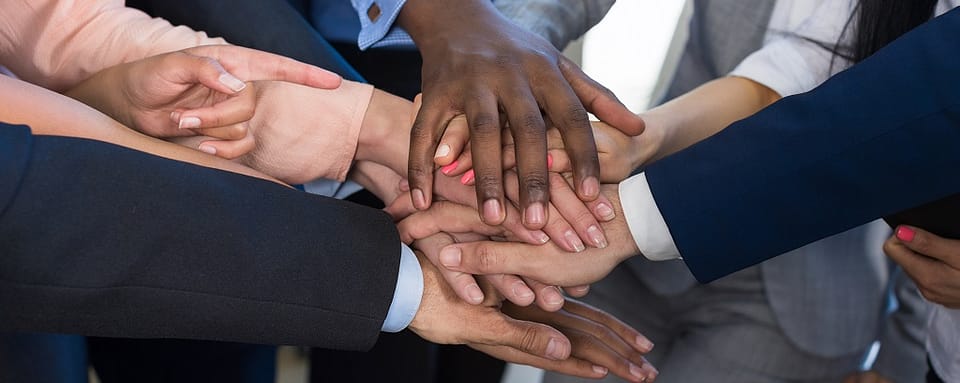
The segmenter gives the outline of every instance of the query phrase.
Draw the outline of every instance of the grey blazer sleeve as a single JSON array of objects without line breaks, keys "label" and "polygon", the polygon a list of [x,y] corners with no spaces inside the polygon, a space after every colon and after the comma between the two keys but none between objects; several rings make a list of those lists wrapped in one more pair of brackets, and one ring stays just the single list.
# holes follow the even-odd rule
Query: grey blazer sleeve
[{"label": "grey blazer sleeve", "polygon": [[616,0],[495,0],[494,2],[499,11],[515,23],[539,35],[561,50],[574,39],[578,38],[602,19]]},{"label": "grey blazer sleeve", "polygon": [[399,266],[400,240],[391,219],[380,211],[329,198],[312,195],[263,180],[157,157],[99,141],[51,136],[33,136],[25,126],[0,125],[0,330],[66,333],[108,337],[204,339],[252,343],[305,345],[358,350],[373,346],[394,294]]},{"label": "grey blazer sleeve", "polygon": [[892,274],[890,282],[898,303],[897,309],[886,318],[880,337],[881,347],[872,369],[894,382],[923,382],[927,371],[925,343],[930,312],[930,305],[922,296],[911,279],[899,270]]}]

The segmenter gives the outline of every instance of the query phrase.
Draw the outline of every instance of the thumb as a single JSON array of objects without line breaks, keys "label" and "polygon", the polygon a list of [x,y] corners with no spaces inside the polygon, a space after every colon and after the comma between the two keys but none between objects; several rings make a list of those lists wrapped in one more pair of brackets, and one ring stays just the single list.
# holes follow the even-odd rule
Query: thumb
[{"label": "thumb", "polygon": [[645,128],[645,124],[642,118],[632,112],[609,90],[585,74],[578,66],[568,59],[561,57],[560,68],[561,72],[586,109],[602,121],[629,135],[634,136],[641,134]]}]

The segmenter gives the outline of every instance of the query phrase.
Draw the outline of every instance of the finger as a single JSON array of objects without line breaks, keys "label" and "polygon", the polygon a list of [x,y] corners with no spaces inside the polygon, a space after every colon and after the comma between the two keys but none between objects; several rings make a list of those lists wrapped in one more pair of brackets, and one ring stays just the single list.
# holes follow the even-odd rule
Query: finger
[{"label": "finger", "polygon": [[418,211],[413,205],[412,199],[407,198],[397,198],[388,206],[384,208],[384,211],[392,217],[395,222],[399,221]]},{"label": "finger", "polygon": [[[585,245],[578,235],[576,231],[556,209],[552,203],[548,208],[552,214],[548,214],[548,220],[543,230],[556,244],[568,251],[573,252],[580,252],[585,249]],[[513,172],[508,170],[505,180],[508,196],[512,200],[516,200],[517,196],[517,182]],[[577,198],[577,203],[583,207],[583,203]]]},{"label": "finger", "polygon": [[[592,210],[579,199],[563,176],[558,173],[550,173],[550,187],[553,192],[554,198],[553,206],[568,224],[574,228],[581,239],[598,248],[605,248],[609,245],[606,237]],[[605,206],[609,209],[610,202],[606,199],[599,201],[599,197],[590,203],[599,204]]]},{"label": "finger", "polygon": [[487,281],[504,297],[511,302],[519,306],[527,306],[534,302],[535,294],[521,278],[513,275],[496,274],[496,275],[480,276]]},{"label": "finger", "polygon": [[564,287],[563,289],[566,294],[572,297],[576,297],[577,298],[582,297],[588,294],[591,285],[581,285],[583,286]]},{"label": "finger", "polygon": [[938,259],[951,266],[960,269],[960,240],[946,239],[933,234],[925,230],[910,226],[902,225],[896,229],[896,237],[908,248],[915,252],[929,257]]},{"label": "finger", "polygon": [[564,333],[569,337],[573,348],[572,356],[586,360],[597,365],[607,367],[611,373],[632,382],[651,382],[656,378],[657,372],[642,356],[637,356],[635,360],[628,359],[611,348],[608,343],[598,339],[587,333],[572,329],[565,329]]},{"label": "finger", "polygon": [[587,112],[574,92],[564,84],[553,84],[538,95],[545,112],[553,125],[559,130],[562,135],[566,151],[573,163],[574,175],[577,185],[575,189],[580,199],[584,201],[593,201],[599,194],[599,177],[600,173],[599,158],[592,130]]},{"label": "finger", "polygon": [[441,167],[442,172],[460,156],[469,140],[470,134],[469,129],[465,115],[457,115],[449,123],[440,141],[434,157],[434,162]]},{"label": "finger", "polygon": [[576,300],[568,299],[564,306],[565,311],[582,317],[601,324],[610,329],[634,349],[642,353],[650,352],[654,346],[653,342],[631,327],[617,318],[603,311]]},{"label": "finger", "polygon": [[476,175],[476,195],[482,218],[488,225],[499,225],[505,218],[503,185],[502,184],[502,170],[500,162],[501,152],[499,114],[496,99],[492,94],[482,93],[477,96],[470,98],[471,102],[466,105],[466,113],[471,133],[471,142],[473,169]]},{"label": "finger", "polygon": [[[248,121],[253,118],[257,102],[255,89],[249,88],[239,93],[237,97],[233,97],[216,103],[212,105],[195,109],[178,109],[171,114],[178,117],[177,122],[180,129],[190,128],[195,129],[201,129],[201,134],[223,139],[235,139],[243,137],[245,134],[245,125],[237,125]],[[244,130],[240,131],[223,127],[242,126]]]},{"label": "finger", "polygon": [[419,112],[411,130],[410,151],[408,162],[408,180],[410,185],[413,204],[419,210],[428,209],[432,200],[434,168],[433,158],[436,151],[438,140],[448,122],[455,116],[441,105],[427,98]]},{"label": "finger", "polygon": [[626,134],[635,136],[641,134],[646,127],[643,120],[624,106],[610,90],[604,87],[589,77],[574,63],[561,56],[560,67],[561,72],[570,85],[584,107],[602,121],[616,128]]},{"label": "finger", "polygon": [[[246,81],[252,81],[269,80],[290,82],[322,89],[334,89],[340,86],[342,79],[339,75],[329,71],[285,57],[252,49],[229,45],[208,45],[188,49],[184,51],[193,55],[210,57],[217,60],[235,76]],[[227,79],[226,84],[232,81]]]},{"label": "finger", "polygon": [[221,140],[211,140],[201,142],[198,146],[198,150],[210,154],[226,159],[236,159],[252,151],[256,147],[256,142],[252,134],[248,133],[248,135],[242,139],[238,140],[225,141]]},{"label": "finger", "polygon": [[[444,279],[460,298],[471,304],[477,305],[483,302],[484,294],[473,275],[449,270],[438,267],[439,272]],[[423,253],[432,264],[439,265],[437,257],[439,248],[455,243],[449,235],[435,235],[416,242],[414,246],[423,251]]]},{"label": "finger", "polygon": [[928,300],[936,301],[935,297],[931,295],[927,289],[929,282],[937,279],[936,277],[945,265],[940,261],[915,252],[909,248],[901,241],[895,237],[890,237],[884,244],[883,248],[884,252],[902,268],[907,275],[917,283],[918,287]]},{"label": "finger", "polygon": [[609,371],[604,367],[595,365],[587,361],[576,358],[568,358],[560,361],[552,360],[529,354],[514,348],[505,346],[496,346],[481,344],[469,344],[470,347],[505,361],[513,363],[521,364],[552,371],[568,375],[585,378],[598,379],[605,377]]},{"label": "finger", "polygon": [[397,226],[402,241],[409,244],[416,240],[425,238],[441,232],[452,232],[456,233],[473,232],[489,236],[505,236],[505,230],[500,227],[487,225],[481,221],[473,209],[467,206],[445,201],[437,201],[426,211],[415,213],[399,222]]},{"label": "finger", "polygon": [[516,151],[517,173],[519,177],[519,206],[522,213],[522,222],[528,229],[541,229],[546,223],[548,213],[547,208],[550,198],[550,192],[547,181],[546,146],[546,127],[538,105],[528,87],[516,87],[513,92],[509,92],[501,102],[506,112]]},{"label": "finger", "polygon": [[491,345],[499,345],[511,347],[529,354],[540,356],[552,360],[563,360],[570,356],[571,346],[567,337],[552,327],[539,323],[518,320],[502,315],[497,322],[479,329],[480,343]]},{"label": "finger", "polygon": [[536,297],[535,302],[542,310],[549,312],[553,312],[561,309],[564,304],[564,298],[559,288],[539,282],[535,280],[527,278],[523,278],[523,280],[534,292]]}]

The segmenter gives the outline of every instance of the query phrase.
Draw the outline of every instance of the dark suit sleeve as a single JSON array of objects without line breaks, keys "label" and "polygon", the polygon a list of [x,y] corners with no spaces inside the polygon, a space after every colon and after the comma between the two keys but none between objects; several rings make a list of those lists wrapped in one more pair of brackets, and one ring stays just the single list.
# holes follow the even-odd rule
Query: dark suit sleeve
[{"label": "dark suit sleeve", "polygon": [[26,127],[0,124],[0,299],[0,330],[76,333],[97,336],[145,338],[186,338],[274,344],[294,344],[346,349],[366,349],[374,344],[392,299],[399,267],[400,239],[389,217],[377,210],[293,190],[271,182],[153,156],[99,141],[51,136],[32,136]]},{"label": "dark suit sleeve", "polygon": [[715,136],[647,168],[646,174],[651,190],[679,250],[691,271],[704,283],[827,236],[838,233],[886,215],[960,192],[960,149],[960,10],[954,10],[913,30],[863,62],[838,75],[811,92],[784,99],[752,117],[736,123]]}]

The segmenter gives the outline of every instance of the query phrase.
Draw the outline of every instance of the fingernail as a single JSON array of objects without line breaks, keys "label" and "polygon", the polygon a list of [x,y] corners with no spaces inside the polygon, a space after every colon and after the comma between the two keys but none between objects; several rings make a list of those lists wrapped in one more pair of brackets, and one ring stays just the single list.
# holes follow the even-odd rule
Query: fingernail
[{"label": "fingernail", "polygon": [[456,247],[449,247],[442,250],[441,251],[439,256],[441,264],[448,268],[452,268],[459,267],[461,262],[461,250]]},{"label": "fingernail", "polygon": [[543,293],[545,303],[546,303],[552,306],[562,305],[564,302],[564,300],[559,289],[555,286],[545,287]]},{"label": "fingernail", "polygon": [[899,226],[896,231],[896,235],[898,239],[904,242],[912,242],[914,238],[916,233],[912,228],[905,226]]},{"label": "fingernail", "polygon": [[541,243],[539,244],[544,244],[548,242],[549,242],[550,238],[549,237],[545,232],[538,230],[533,232],[532,232],[535,239]]},{"label": "fingernail", "polygon": [[611,220],[615,218],[615,214],[613,210],[609,204],[605,203],[599,203],[596,207],[596,213],[605,221]]},{"label": "fingernail", "polygon": [[604,367],[597,365],[593,365],[592,368],[593,371],[599,375],[605,375],[608,373],[608,369]]},{"label": "fingernail", "polygon": [[243,81],[239,79],[228,73],[223,73],[218,77],[219,82],[226,86],[235,92],[239,92],[245,89],[246,85]]},{"label": "fingernail", "polygon": [[574,249],[575,252],[581,252],[586,249],[584,245],[577,234],[573,230],[569,230],[564,233],[564,237],[568,243],[570,247]]},{"label": "fingernail", "polygon": [[426,208],[426,202],[424,194],[422,190],[418,188],[419,189],[413,189],[412,192],[413,202],[416,209],[421,210]]},{"label": "fingernail", "polygon": [[494,199],[490,199],[483,203],[483,217],[485,222],[489,224],[496,223],[500,222],[502,216],[502,212],[501,205],[498,200]]},{"label": "fingernail", "polygon": [[601,230],[595,225],[591,225],[587,230],[588,235],[595,246],[602,249],[608,246],[607,240]]},{"label": "fingernail", "polygon": [[441,168],[441,172],[446,175],[447,175],[456,169],[458,165],[458,161],[455,161]]},{"label": "fingernail", "polygon": [[650,340],[639,334],[636,338],[636,343],[639,348],[645,352],[647,352],[653,349],[654,345]]},{"label": "fingernail", "polygon": [[525,209],[524,216],[525,224],[530,225],[542,225],[544,221],[544,205],[539,202],[535,202],[530,205]]},{"label": "fingernail", "polygon": [[179,120],[178,128],[180,129],[199,128],[201,124],[201,120],[197,117],[184,117]]},{"label": "fingernail", "polygon": [[177,111],[172,111],[170,117],[171,115],[171,120],[179,122],[181,114],[181,113]]},{"label": "fingernail", "polygon": [[564,358],[566,354],[562,348],[562,346],[559,341],[555,338],[550,338],[546,350],[546,357],[556,360],[560,360]]},{"label": "fingernail", "polygon": [[199,151],[212,155],[216,155],[217,151],[215,147],[209,145],[205,145],[201,144],[198,148]]},{"label": "fingernail", "polygon": [[632,363],[630,363],[629,368],[630,374],[638,378],[646,379],[644,372],[640,367]]},{"label": "fingernail", "polygon": [[596,177],[591,176],[584,179],[581,185],[581,193],[584,197],[591,198],[595,197],[599,195],[599,183]]},{"label": "fingernail", "polygon": [[483,294],[480,288],[477,284],[473,284],[467,287],[467,294],[470,299],[471,303],[477,304],[481,303],[483,299]]},{"label": "fingernail", "polygon": [[461,184],[466,185],[468,185],[474,181],[475,175],[474,170],[471,169],[464,173],[460,180]]},{"label": "fingernail", "polygon": [[551,169],[552,169],[553,163],[553,159],[552,155],[548,153],[547,156],[547,162],[548,170]]},{"label": "fingernail", "polygon": [[515,296],[522,299],[527,299],[533,296],[533,292],[522,282],[517,281],[517,282],[513,284],[512,290]]},{"label": "fingernail", "polygon": [[449,154],[451,150],[450,146],[446,144],[441,144],[437,149],[435,153],[435,158],[443,157]]},{"label": "fingernail", "polygon": [[401,180],[398,185],[398,188],[402,191],[409,191],[409,181],[406,179],[401,179]]}]

